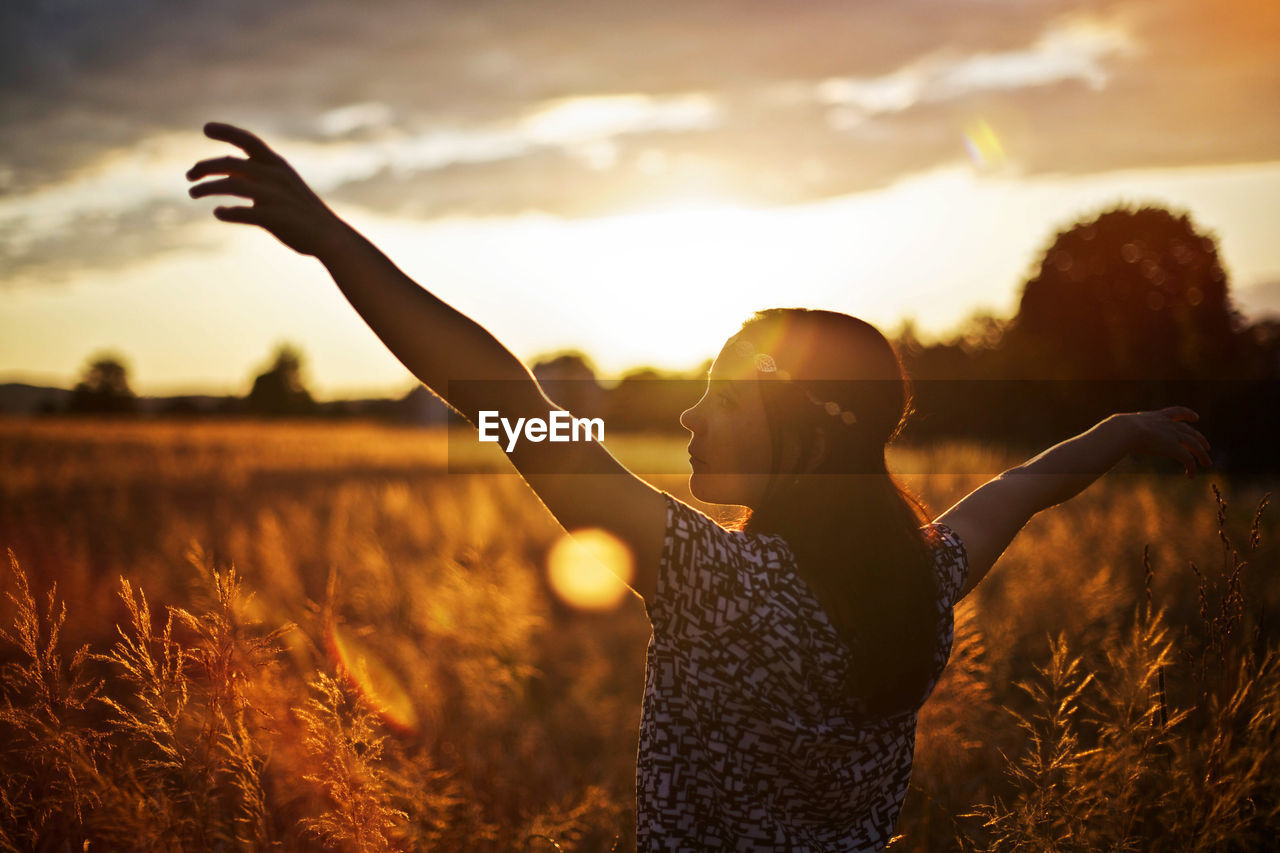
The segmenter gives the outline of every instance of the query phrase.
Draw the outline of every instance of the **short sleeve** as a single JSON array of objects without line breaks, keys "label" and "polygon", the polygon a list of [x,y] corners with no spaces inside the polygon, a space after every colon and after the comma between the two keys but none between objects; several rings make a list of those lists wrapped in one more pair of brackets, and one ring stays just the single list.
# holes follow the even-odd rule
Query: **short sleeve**
[{"label": "short sleeve", "polygon": [[658,569],[655,596],[648,609],[656,637],[666,636],[687,641],[718,633],[745,620],[751,613],[753,600],[758,600],[768,583],[760,537],[724,528],[711,518],[667,494],[667,514],[665,536]]},{"label": "short sleeve", "polygon": [[935,522],[925,526],[935,550],[935,557],[941,586],[940,590],[944,606],[951,607],[955,605],[968,577],[968,562],[966,548],[959,536],[947,525]]}]

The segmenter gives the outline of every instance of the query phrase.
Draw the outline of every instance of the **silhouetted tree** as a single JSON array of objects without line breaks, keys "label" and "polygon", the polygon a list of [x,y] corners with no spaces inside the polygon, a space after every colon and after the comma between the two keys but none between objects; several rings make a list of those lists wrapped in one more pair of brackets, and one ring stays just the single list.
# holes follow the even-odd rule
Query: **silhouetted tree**
[{"label": "silhouetted tree", "polygon": [[1264,379],[1280,379],[1280,318],[1268,317],[1256,321],[1244,330],[1238,338],[1239,350],[1238,355],[1242,375],[1249,378]]},{"label": "silhouetted tree", "polygon": [[1234,475],[1269,475],[1280,470],[1280,449],[1273,437],[1280,432],[1280,323],[1263,321],[1248,327],[1229,301],[1228,282],[1213,238],[1198,232],[1188,216],[1157,208],[1121,207],[1083,221],[1056,235],[1024,290],[1018,314],[1008,324],[976,314],[953,339],[925,346],[904,333],[903,359],[915,382],[915,416],[903,434],[910,440],[960,435],[1034,448],[1087,428],[1110,413],[1178,405],[1194,408],[1211,443],[1217,470]]},{"label": "silhouetted tree", "polygon": [[1152,207],[1135,209],[1124,207],[1110,210],[1059,233],[1042,258],[1038,271],[1025,287],[1019,311],[1003,344],[1017,355],[1006,364],[1019,365],[1026,375],[1046,378],[1187,379],[1220,376],[1234,361],[1236,332],[1244,324],[1229,304],[1226,276],[1219,261],[1215,239],[1198,232],[1187,215]]},{"label": "silhouetted tree", "polygon": [[187,418],[199,416],[203,413],[200,407],[190,396],[178,396],[169,399],[160,410],[164,415]]},{"label": "silhouetted tree", "polygon": [[551,400],[577,417],[603,417],[605,406],[605,395],[596,378],[595,370],[588,357],[577,351],[570,351],[536,360],[531,371]]},{"label": "silhouetted tree", "polygon": [[249,411],[254,414],[273,416],[312,414],[316,409],[316,405],[302,378],[302,357],[300,352],[290,345],[286,344],[279,347],[270,368],[256,377],[247,400]]},{"label": "silhouetted tree", "polygon": [[127,367],[117,354],[103,353],[92,358],[85,369],[82,380],[75,386],[69,405],[71,412],[129,414],[137,411],[137,397],[129,385]]},{"label": "silhouetted tree", "polygon": [[396,418],[403,422],[420,426],[434,426],[452,423],[458,424],[467,423],[465,419],[425,385],[418,384],[396,402]]},{"label": "silhouetted tree", "polygon": [[706,386],[705,375],[696,379],[679,373],[664,373],[648,367],[627,373],[610,393],[607,426],[614,429],[668,432],[674,434],[683,432],[679,422],[680,414],[698,401]]}]

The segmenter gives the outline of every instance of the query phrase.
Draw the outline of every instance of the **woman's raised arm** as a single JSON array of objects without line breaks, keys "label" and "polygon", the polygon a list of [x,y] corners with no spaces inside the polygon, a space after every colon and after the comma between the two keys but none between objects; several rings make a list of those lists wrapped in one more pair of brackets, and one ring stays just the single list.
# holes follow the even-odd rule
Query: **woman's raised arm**
[{"label": "woman's raised arm", "polygon": [[385,344],[416,377],[474,422],[480,401],[465,399],[471,384],[460,384],[451,397],[446,395],[452,380],[504,380],[489,390],[533,394],[532,378],[526,367],[481,326],[434,296],[408,277],[374,245],[331,211],[288,163],[251,132],[226,124],[210,123],[205,126],[205,135],[240,147],[249,157],[220,157],[198,162],[187,174],[189,181],[220,173],[227,177],[194,185],[189,192],[193,198],[218,194],[251,198],[253,206],[216,207],[213,214],[222,221],[260,226],[297,252],[315,257],[326,267],[350,303]]},{"label": "woman's raised arm", "polygon": [[1081,492],[1130,453],[1170,456],[1183,464],[1188,477],[1192,477],[1197,462],[1209,469],[1209,441],[1186,421],[1198,420],[1199,415],[1187,407],[1175,406],[1159,410],[1112,415],[1084,433],[1067,440],[1006,471],[964,497],[934,521],[949,526],[964,543],[969,565],[968,577],[959,597],[963,597],[982,579],[1023,526],[1038,512],[1066,501]]},{"label": "woman's raised arm", "polygon": [[[550,420],[552,412],[563,411],[547,398],[529,370],[483,327],[433,295],[402,272],[380,250],[330,210],[283,158],[250,132],[229,124],[206,123],[206,136],[238,146],[248,157],[220,157],[199,161],[187,174],[188,181],[221,174],[227,176],[192,186],[190,196],[229,195],[253,200],[253,206],[215,207],[214,215],[222,221],[261,226],[291,249],[320,259],[353,307],[407,369],[475,425],[480,411],[492,411],[514,423],[518,417]],[[556,442],[523,441],[507,455],[558,521],[568,530],[599,526],[626,542],[636,560],[632,588],[645,597],[653,588],[665,527],[665,497],[617,462],[598,441]]]}]

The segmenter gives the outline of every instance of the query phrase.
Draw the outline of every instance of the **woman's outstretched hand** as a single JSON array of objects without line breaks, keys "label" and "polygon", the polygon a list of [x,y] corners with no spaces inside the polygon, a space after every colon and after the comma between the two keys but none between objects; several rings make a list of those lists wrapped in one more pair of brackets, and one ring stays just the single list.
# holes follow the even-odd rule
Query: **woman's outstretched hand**
[{"label": "woman's outstretched hand", "polygon": [[1114,416],[1123,419],[1130,428],[1130,452],[1166,456],[1177,460],[1183,464],[1188,478],[1193,477],[1197,461],[1206,468],[1212,468],[1212,463],[1208,455],[1210,444],[1201,433],[1186,421],[1199,421],[1199,415],[1192,409],[1180,405],[1157,410],[1122,414]]},{"label": "woman's outstretched hand", "polygon": [[287,246],[302,254],[316,256],[348,227],[307,185],[287,161],[249,131],[225,123],[209,122],[204,127],[205,136],[230,143],[244,151],[248,158],[225,156],[198,161],[186,174],[188,180],[195,181],[210,175],[224,175],[228,177],[196,184],[188,191],[192,198],[214,195],[229,195],[253,200],[253,206],[219,206],[214,209],[214,216],[223,221],[261,226]]}]

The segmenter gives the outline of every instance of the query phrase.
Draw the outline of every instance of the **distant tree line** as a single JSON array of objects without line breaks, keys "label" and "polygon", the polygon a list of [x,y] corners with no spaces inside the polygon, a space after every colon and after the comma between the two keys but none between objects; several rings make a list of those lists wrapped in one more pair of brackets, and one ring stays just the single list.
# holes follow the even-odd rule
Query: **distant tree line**
[{"label": "distant tree line", "polygon": [[136,396],[129,384],[126,366],[120,358],[111,354],[102,354],[90,360],[82,379],[74,388],[69,403],[69,410],[73,412],[88,413],[133,414],[138,406]]},{"label": "distant tree line", "polygon": [[139,397],[130,386],[126,361],[117,353],[100,353],[90,358],[64,409],[48,403],[42,408],[42,414],[80,414],[130,416],[149,414],[180,417],[244,416],[270,418],[369,418],[390,422],[447,422],[451,416],[460,420],[445,404],[420,385],[400,398],[345,400],[317,402],[306,385],[303,353],[294,345],[282,344],[274,352],[267,367],[255,375],[245,396],[182,395],[149,401]]},{"label": "distant tree line", "polygon": [[1280,428],[1280,321],[1268,319],[1249,324],[1231,305],[1227,278],[1213,237],[1199,232],[1186,214],[1150,207],[1118,207],[1074,224],[1054,236],[1025,285],[1017,314],[1008,320],[978,314],[949,340],[925,346],[908,326],[895,342],[915,383],[915,407],[919,413],[902,435],[905,441],[923,441],[955,435],[1041,448],[1088,427],[1110,413],[1186,404],[1198,412],[1220,468],[1235,473],[1280,473],[1276,441]]},{"label": "distant tree line", "polygon": [[[1119,206],[1078,222],[1055,235],[1024,286],[1018,313],[1007,320],[981,312],[962,324],[957,333],[936,343],[922,344],[909,321],[892,337],[912,381],[912,413],[900,439],[905,445],[945,439],[974,439],[1015,446],[1032,453],[1084,430],[1112,413],[1186,405],[1198,411],[1218,469],[1235,474],[1280,474],[1280,321],[1268,319],[1249,324],[1231,305],[1227,278],[1213,237],[1198,231],[1188,215],[1160,208]],[[629,373],[605,395],[599,394],[589,362],[579,354],[564,354],[547,363],[543,384],[550,396],[575,413],[606,413],[611,428],[682,433],[678,415],[701,396],[709,361],[690,374],[664,374],[647,368]]]},{"label": "distant tree line", "polygon": [[[1222,468],[1239,472],[1280,473],[1280,455],[1273,437],[1280,434],[1280,321],[1269,319],[1247,324],[1231,304],[1227,279],[1214,238],[1197,230],[1188,215],[1159,208],[1122,206],[1075,223],[1054,236],[1024,286],[1017,314],[1005,320],[983,312],[968,319],[951,338],[923,345],[909,320],[893,337],[913,384],[913,414],[900,440],[909,443],[966,437],[1039,449],[1086,428],[1109,413],[1184,404],[1198,410]],[[532,369],[550,398],[579,417],[603,417],[611,430],[680,433],[679,414],[700,398],[710,361],[689,373],[638,369],[603,385],[587,355],[569,350],[537,360]],[[244,397],[170,399],[161,413],[279,417],[364,417],[396,422],[441,422],[461,419],[422,385],[399,399],[316,402],[305,385],[302,353],[284,344]],[[92,357],[70,400],[70,411],[126,415],[139,411],[123,361],[114,354]]]},{"label": "distant tree line", "polygon": [[[1084,430],[1113,413],[1185,405],[1198,411],[1218,470],[1235,474],[1280,475],[1280,320],[1266,319],[1250,324],[1234,309],[1215,238],[1197,230],[1188,215],[1160,208],[1119,206],[1075,223],[1054,236],[1024,286],[1017,315],[1005,320],[983,312],[970,318],[955,334],[936,343],[922,344],[909,321],[892,337],[913,384],[911,415],[900,439],[906,445],[943,439],[974,439],[1015,446],[1032,453]],[[649,369],[630,372],[604,396],[598,394],[589,361],[573,353],[549,361],[543,384],[551,397],[574,412],[604,412],[612,429],[645,429],[680,434],[679,414],[701,396],[708,362],[691,374],[665,374]]]}]

